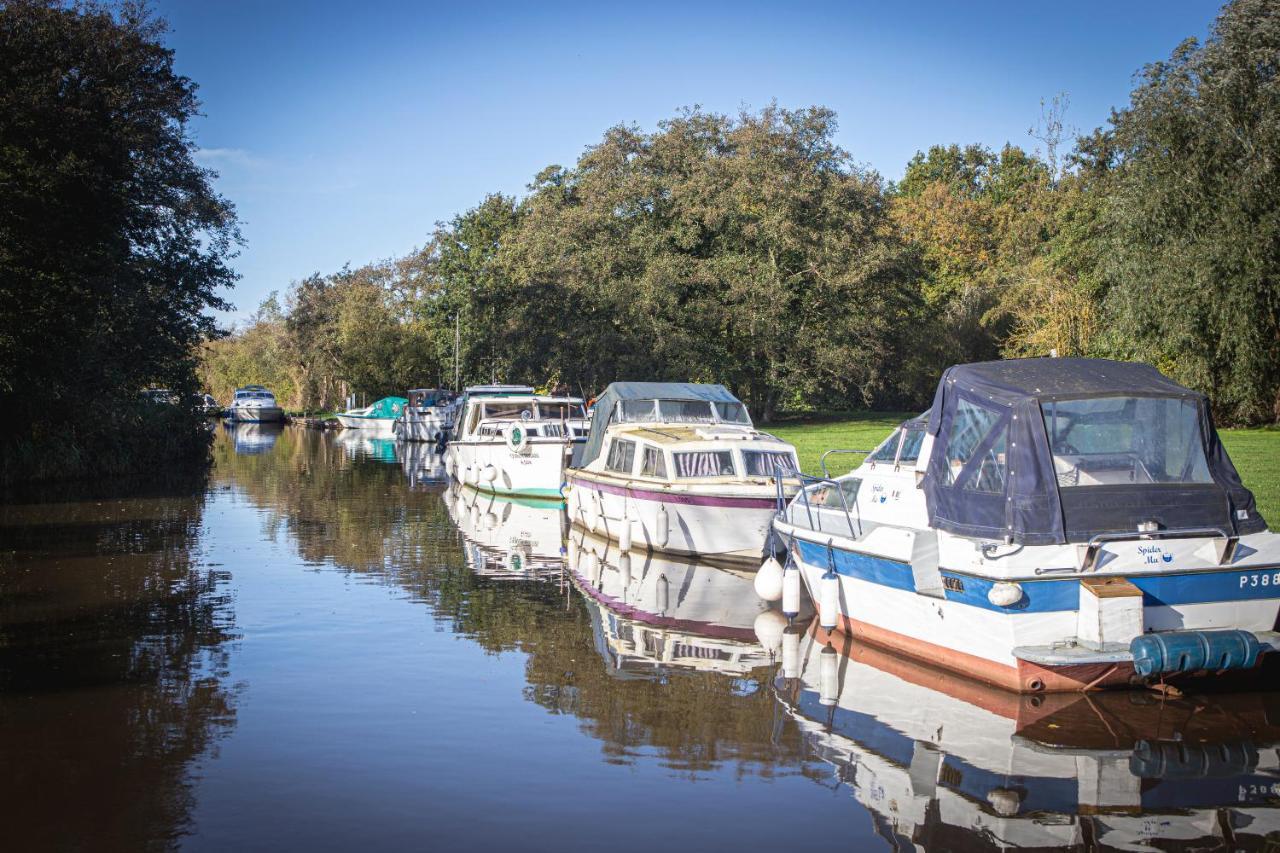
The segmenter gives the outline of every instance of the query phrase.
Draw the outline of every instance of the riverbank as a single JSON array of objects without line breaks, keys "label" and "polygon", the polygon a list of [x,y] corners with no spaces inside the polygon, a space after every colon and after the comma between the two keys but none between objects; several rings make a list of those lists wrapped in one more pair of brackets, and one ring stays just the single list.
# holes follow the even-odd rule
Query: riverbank
[{"label": "riverbank", "polygon": [[[899,423],[912,415],[908,413],[859,412],[804,417],[762,427],[796,446],[803,471],[809,475],[822,476],[820,460],[823,453],[833,448],[867,450],[873,449]],[[1220,429],[1220,436],[1244,483],[1255,495],[1259,512],[1273,525],[1280,524],[1280,427]],[[861,462],[862,456],[839,454],[828,457],[828,469],[833,477],[846,473]]]}]

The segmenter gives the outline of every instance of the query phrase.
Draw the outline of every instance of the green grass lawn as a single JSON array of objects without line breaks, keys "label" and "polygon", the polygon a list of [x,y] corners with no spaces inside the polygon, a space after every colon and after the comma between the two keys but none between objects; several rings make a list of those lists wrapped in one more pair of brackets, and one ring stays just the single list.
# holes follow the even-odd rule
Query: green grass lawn
[{"label": "green grass lawn", "polygon": [[[789,420],[768,426],[768,431],[797,446],[801,467],[805,473],[820,476],[822,472],[819,461],[824,452],[833,448],[870,450],[883,440],[896,425],[912,414],[867,412]],[[1280,428],[1228,429],[1221,431],[1221,437],[1246,486],[1255,494],[1259,510],[1273,529],[1280,528]],[[862,456],[832,455],[828,460],[828,469],[832,476],[846,473],[862,461]]]}]

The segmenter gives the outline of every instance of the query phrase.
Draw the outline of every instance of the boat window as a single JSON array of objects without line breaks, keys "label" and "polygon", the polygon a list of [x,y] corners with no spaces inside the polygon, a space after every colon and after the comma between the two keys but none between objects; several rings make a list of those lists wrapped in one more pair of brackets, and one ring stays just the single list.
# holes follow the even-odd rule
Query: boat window
[{"label": "boat window", "polygon": [[1007,463],[1006,451],[1007,433],[1007,426],[984,455],[977,473],[965,487],[970,490],[990,493],[1003,494],[1005,490]]},{"label": "boat window", "polygon": [[709,423],[714,421],[710,401],[700,400],[662,400],[659,402],[662,421],[668,423]]},{"label": "boat window", "polygon": [[539,402],[538,407],[538,415],[540,419],[557,421],[585,419],[585,412],[580,404]]},{"label": "boat window", "polygon": [[840,489],[843,494],[844,502],[843,507],[853,508],[856,501],[862,480],[856,477],[849,477],[839,481]]},{"label": "boat window", "polygon": [[901,429],[897,429],[891,434],[890,438],[885,441],[874,451],[869,456],[867,461],[877,463],[893,463],[897,455],[898,447],[902,432]]},{"label": "boat window", "polygon": [[480,418],[481,409],[481,405],[477,404],[473,404],[470,408],[469,414],[467,420],[466,434],[470,435],[474,433]]},{"label": "boat window", "polygon": [[524,402],[490,402],[484,404],[484,418],[494,420],[515,420],[526,416],[530,418],[534,417],[534,405],[531,401]]},{"label": "boat window", "polygon": [[666,479],[667,475],[665,463],[662,451],[655,447],[644,445],[642,457],[641,475]]},{"label": "boat window", "polygon": [[811,507],[842,510],[846,508],[853,509],[862,480],[856,477],[849,477],[839,481],[823,483],[810,487],[808,491],[808,502]]},{"label": "boat window", "polygon": [[899,464],[910,463],[915,464],[918,460],[925,434],[925,429],[910,429],[904,431],[898,462]]},{"label": "boat window", "polygon": [[659,420],[657,413],[657,400],[624,400],[620,402],[619,417],[619,422],[655,422]]},{"label": "boat window", "polygon": [[684,478],[723,476],[733,476],[735,472],[731,451],[698,451],[673,454],[676,476]]},{"label": "boat window", "polygon": [[1198,404],[1194,400],[1150,397],[1109,397],[1093,399],[1043,402],[1041,406],[1059,485],[1069,487],[1117,484],[1212,483],[1204,452]]},{"label": "boat window", "polygon": [[981,442],[1000,419],[1000,413],[960,399],[956,408],[946,452],[947,467],[945,476],[947,485],[952,485]]},{"label": "boat window", "polygon": [[780,477],[796,474],[797,470],[794,456],[790,452],[743,450],[743,457],[746,476]]},{"label": "boat window", "polygon": [[632,472],[635,454],[635,442],[627,440],[614,439],[611,444],[609,453],[606,463],[606,469],[617,472],[629,474]]},{"label": "boat window", "polygon": [[717,417],[721,422],[750,425],[751,421],[745,406],[739,402],[715,402],[714,406]]}]

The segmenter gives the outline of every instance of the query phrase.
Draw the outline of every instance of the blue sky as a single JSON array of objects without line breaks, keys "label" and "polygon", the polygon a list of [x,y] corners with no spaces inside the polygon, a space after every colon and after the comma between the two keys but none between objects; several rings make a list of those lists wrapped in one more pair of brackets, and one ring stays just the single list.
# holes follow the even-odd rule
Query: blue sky
[{"label": "blue sky", "polygon": [[648,130],[687,104],[725,113],[777,101],[782,107],[828,106],[840,115],[839,142],[859,160],[892,180],[915,151],[936,143],[1037,144],[1026,135],[1040,115],[1040,99],[1069,93],[1068,124],[1083,132],[1105,122],[1111,108],[1125,105],[1136,70],[1167,55],[1186,36],[1204,37],[1220,5],[1214,2],[938,3],[933,2],[806,4],[705,3],[555,4],[380,2],[351,3],[161,0],[155,9],[169,21],[178,70],[198,81],[205,115],[193,127],[203,162],[221,172],[217,187],[237,205],[247,243],[234,264],[243,277],[230,296],[237,308],[223,322],[242,320],[267,294],[309,274],[404,254],[425,243],[434,224],[476,204],[489,192],[520,194],[537,170],[553,163],[569,165],[614,123],[637,123]]}]

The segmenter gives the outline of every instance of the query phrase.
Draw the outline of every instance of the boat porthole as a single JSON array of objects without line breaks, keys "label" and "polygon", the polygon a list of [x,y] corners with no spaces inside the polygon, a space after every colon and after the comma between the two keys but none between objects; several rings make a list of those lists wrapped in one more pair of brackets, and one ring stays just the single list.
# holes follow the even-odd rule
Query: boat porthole
[{"label": "boat porthole", "polygon": [[1044,684],[1042,680],[1038,678],[1033,678],[1027,682],[1028,689],[1034,692],[1040,692],[1044,690]]}]

